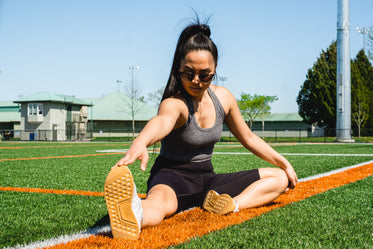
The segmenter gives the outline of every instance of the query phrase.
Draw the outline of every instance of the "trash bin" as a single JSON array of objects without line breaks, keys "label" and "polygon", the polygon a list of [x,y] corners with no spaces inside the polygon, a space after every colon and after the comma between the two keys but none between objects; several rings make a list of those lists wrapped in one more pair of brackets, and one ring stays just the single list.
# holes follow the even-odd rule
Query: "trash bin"
[{"label": "trash bin", "polygon": [[30,141],[36,141],[37,139],[37,133],[32,133],[28,134],[30,135]]},{"label": "trash bin", "polygon": [[7,131],[7,132],[4,133],[4,137],[6,141],[9,141],[10,139],[11,133]]}]

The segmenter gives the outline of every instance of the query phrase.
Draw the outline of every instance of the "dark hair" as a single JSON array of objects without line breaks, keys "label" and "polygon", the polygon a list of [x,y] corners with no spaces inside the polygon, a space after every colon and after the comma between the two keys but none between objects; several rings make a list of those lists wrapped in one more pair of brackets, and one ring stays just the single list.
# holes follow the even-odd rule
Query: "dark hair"
[{"label": "dark hair", "polygon": [[201,50],[205,50],[209,51],[212,55],[215,63],[215,67],[217,66],[218,56],[218,51],[216,46],[214,42],[210,39],[211,32],[209,26],[206,24],[200,24],[198,19],[196,23],[188,26],[182,31],[178,40],[175,52],[172,66],[169,78],[166,86],[161,101],[169,97],[174,96],[178,93],[185,95],[186,93],[183,88],[180,77],[178,76],[181,62],[187,54],[192,51]]}]

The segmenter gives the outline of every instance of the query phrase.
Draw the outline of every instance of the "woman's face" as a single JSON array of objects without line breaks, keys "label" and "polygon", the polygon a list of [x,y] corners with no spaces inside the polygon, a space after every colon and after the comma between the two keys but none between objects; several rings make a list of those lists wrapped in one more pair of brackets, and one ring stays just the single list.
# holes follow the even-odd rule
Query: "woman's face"
[{"label": "woman's face", "polygon": [[179,69],[182,85],[190,96],[198,98],[202,98],[204,93],[210,85],[212,80],[215,73],[215,62],[212,55],[209,51],[205,50],[197,50],[187,53],[182,61]]}]

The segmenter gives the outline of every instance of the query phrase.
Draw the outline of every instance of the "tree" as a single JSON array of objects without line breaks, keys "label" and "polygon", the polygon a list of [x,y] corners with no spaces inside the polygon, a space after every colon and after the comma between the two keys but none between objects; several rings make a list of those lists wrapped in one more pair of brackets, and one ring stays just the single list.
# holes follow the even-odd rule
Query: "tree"
[{"label": "tree", "polygon": [[367,124],[368,118],[372,115],[373,110],[370,110],[369,106],[373,106],[372,98],[368,98],[372,95],[373,91],[372,87],[373,81],[373,68],[369,60],[364,51],[365,50],[360,50],[355,59],[351,61],[351,106],[352,118],[358,130],[358,134],[360,138],[361,129]]},{"label": "tree", "polygon": [[320,56],[314,64],[312,68],[308,70],[305,80],[297,97],[298,109],[299,114],[307,124],[316,124],[320,127],[326,126],[329,128],[335,128],[336,122],[336,61],[337,45],[335,41],[328,47],[326,51],[322,50]]},{"label": "tree", "polygon": [[241,93],[241,99],[237,100],[238,106],[240,110],[243,117],[248,124],[249,127],[251,128],[254,120],[258,118],[263,118],[268,115],[270,114],[271,106],[270,108],[269,104],[279,99],[278,98],[277,96],[272,96],[256,95],[256,94],[253,96],[249,94]]},{"label": "tree", "polygon": [[131,82],[125,83],[124,89],[124,93],[129,97],[129,100],[125,102],[127,102],[128,109],[126,108],[131,116],[132,122],[132,137],[134,140],[135,136],[135,117],[136,113],[139,113],[144,103],[144,96],[141,96],[141,91],[140,86],[136,79],[134,75],[134,69],[138,69],[138,67],[135,67],[131,66],[130,68],[132,72],[131,78]]},{"label": "tree", "polygon": [[369,114],[369,107],[366,100],[367,100],[367,93],[363,91],[360,89],[358,89],[355,97],[356,97],[355,103],[352,106],[352,117],[358,129],[358,136],[360,139],[361,133],[361,129],[364,125],[368,118]]},{"label": "tree", "polygon": [[165,87],[162,87],[157,90],[157,91],[153,93],[149,93],[148,96],[147,100],[152,103],[155,105],[153,106],[159,107],[163,94]]}]

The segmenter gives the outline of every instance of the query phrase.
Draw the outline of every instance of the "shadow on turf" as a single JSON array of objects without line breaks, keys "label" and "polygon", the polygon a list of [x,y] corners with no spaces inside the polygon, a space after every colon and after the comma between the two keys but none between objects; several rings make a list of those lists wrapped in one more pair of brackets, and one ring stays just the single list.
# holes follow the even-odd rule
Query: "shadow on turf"
[{"label": "shadow on turf", "polygon": [[[110,227],[110,221],[108,213],[107,215],[103,216],[100,220],[96,221],[96,223],[88,229],[90,230],[94,230],[96,228],[103,227],[109,225]],[[108,232],[99,232],[98,235],[102,235],[101,236],[113,238],[112,232],[110,231]]]}]

